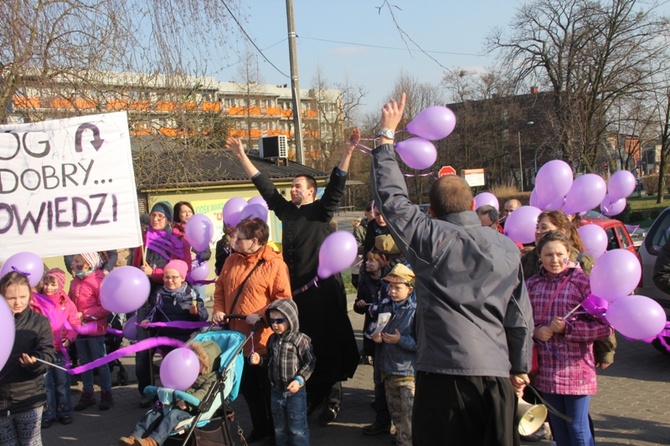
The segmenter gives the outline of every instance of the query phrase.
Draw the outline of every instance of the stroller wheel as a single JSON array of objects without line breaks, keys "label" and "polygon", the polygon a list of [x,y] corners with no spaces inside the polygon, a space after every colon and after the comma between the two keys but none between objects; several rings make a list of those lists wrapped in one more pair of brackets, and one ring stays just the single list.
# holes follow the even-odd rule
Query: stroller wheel
[{"label": "stroller wheel", "polygon": [[117,374],[117,383],[124,386],[128,384],[128,377],[126,372],[125,369],[120,369],[118,373]]}]

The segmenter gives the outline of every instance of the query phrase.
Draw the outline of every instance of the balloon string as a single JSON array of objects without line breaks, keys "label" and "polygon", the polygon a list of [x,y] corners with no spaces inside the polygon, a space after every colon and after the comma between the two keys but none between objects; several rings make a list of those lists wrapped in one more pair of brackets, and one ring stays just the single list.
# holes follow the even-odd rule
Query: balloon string
[{"label": "balloon string", "polygon": [[577,310],[578,310],[581,305],[581,303],[580,303],[570,310],[563,318],[564,320],[568,318],[570,316]]},{"label": "balloon string", "polygon": [[318,288],[318,276],[315,276],[312,280],[303,286],[297,289],[292,291],[293,298],[297,295],[306,291],[313,286]]}]

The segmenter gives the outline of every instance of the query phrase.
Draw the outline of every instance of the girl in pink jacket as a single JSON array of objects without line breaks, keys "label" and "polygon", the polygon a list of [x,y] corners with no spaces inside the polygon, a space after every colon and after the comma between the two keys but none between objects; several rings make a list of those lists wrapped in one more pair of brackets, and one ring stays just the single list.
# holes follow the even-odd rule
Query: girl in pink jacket
[{"label": "girl in pink jacket", "polygon": [[[98,252],[90,252],[75,255],[72,265],[72,271],[74,275],[70,288],[69,295],[76,306],[81,324],[78,337],[75,342],[81,366],[105,356],[106,352],[104,338],[107,328],[107,316],[111,313],[102,307],[100,296],[100,288],[105,275],[100,269],[100,258]],[[101,401],[98,410],[109,410],[113,404],[111,389],[111,375],[107,363],[97,367],[100,381],[101,393]],[[79,411],[96,404],[93,383],[93,370],[89,370],[82,373],[83,393],[74,410]]]},{"label": "girl in pink jacket", "polygon": [[[56,357],[54,363],[61,367],[66,367],[67,349],[77,336],[76,330],[80,325],[76,307],[64,290],[65,282],[65,273],[61,269],[55,268],[48,271],[44,276],[42,290],[43,295],[38,295],[33,301],[38,302],[38,311],[49,318],[53,334]],[[42,418],[42,428],[49,428],[56,419],[63,424],[70,424],[74,421],[71,416],[72,412],[72,406],[70,388],[70,375],[65,371],[51,366],[45,376],[45,384],[47,395],[47,403]]]}]

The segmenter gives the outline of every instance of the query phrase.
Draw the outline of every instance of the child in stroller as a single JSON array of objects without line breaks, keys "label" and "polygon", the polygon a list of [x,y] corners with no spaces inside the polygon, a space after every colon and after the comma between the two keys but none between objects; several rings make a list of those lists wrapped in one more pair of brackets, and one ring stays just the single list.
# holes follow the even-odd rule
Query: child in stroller
[{"label": "child in stroller", "polygon": [[[108,325],[114,332],[108,332],[105,336],[105,344],[107,355],[117,350],[122,346],[123,335],[118,332],[122,330],[126,320],[126,315],[122,313],[113,313],[108,316]],[[116,385],[128,385],[128,376],[124,366],[118,358],[109,363],[110,375],[116,367],[119,369],[116,376]]]},{"label": "child in stroller", "polygon": [[[183,399],[175,398],[172,408],[166,412],[161,409],[155,408],[148,412],[144,416],[135,426],[130,435],[119,439],[119,445],[155,446],[162,445],[176,426],[184,420],[191,418],[192,413],[198,409]],[[200,364],[200,372],[195,382],[186,392],[201,400],[204,398],[217,380],[218,363],[221,349],[217,343],[212,341],[199,342],[191,341],[187,346],[195,352]]]}]

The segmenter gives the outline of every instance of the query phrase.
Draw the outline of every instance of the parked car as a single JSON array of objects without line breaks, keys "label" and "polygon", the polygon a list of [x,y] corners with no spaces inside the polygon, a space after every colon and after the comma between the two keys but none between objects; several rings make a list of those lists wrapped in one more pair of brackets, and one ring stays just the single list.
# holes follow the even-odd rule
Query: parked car
[{"label": "parked car", "polygon": [[[666,309],[666,314],[670,312],[670,296],[657,288],[653,281],[653,271],[658,254],[670,236],[670,206],[662,211],[648,230],[643,242],[639,249],[639,252],[642,264],[642,278],[640,282],[640,286],[636,289],[636,294],[648,296],[661,304]],[[655,339],[652,343],[655,348],[661,352],[668,353],[666,349],[662,344],[659,339]],[[670,338],[666,337],[665,341],[670,343]]]},{"label": "parked car", "polygon": [[659,302],[663,306],[667,309],[670,309],[670,296],[656,287],[653,281],[653,271],[657,256],[670,235],[670,206],[662,211],[648,230],[647,234],[639,250],[640,257],[642,262],[642,278],[641,285],[636,291],[637,294],[648,296]]},{"label": "parked car", "polygon": [[593,211],[587,211],[582,218],[582,225],[591,223],[596,224],[604,229],[607,235],[608,242],[607,249],[608,251],[614,249],[625,249],[633,253],[640,259],[634,242],[626,226],[621,221],[607,217],[603,214]]}]

